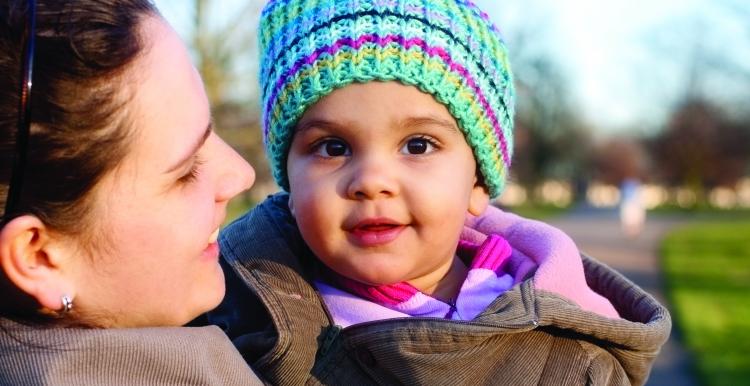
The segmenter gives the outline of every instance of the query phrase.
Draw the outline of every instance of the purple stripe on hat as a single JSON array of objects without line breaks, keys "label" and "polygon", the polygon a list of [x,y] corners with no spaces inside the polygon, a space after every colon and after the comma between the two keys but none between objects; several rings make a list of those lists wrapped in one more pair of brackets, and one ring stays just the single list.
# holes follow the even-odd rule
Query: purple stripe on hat
[{"label": "purple stripe on hat", "polygon": [[503,160],[506,167],[510,164],[506,143],[503,131],[493,109],[467,69],[453,61],[449,53],[441,47],[428,46],[424,40],[419,38],[406,39],[399,35],[388,35],[383,37],[373,34],[362,35],[356,40],[348,37],[340,39],[330,46],[321,47],[306,58],[299,60],[277,80],[272,93],[266,104],[266,112],[264,126],[264,135],[267,136],[270,128],[270,119],[273,114],[272,105],[288,79],[294,76],[305,65],[313,65],[323,53],[333,56],[343,47],[349,47],[357,50],[367,43],[374,43],[382,47],[394,42],[399,44],[407,50],[415,46],[420,47],[429,57],[440,57],[452,72],[456,73],[466,80],[467,84],[477,96],[481,105],[491,122],[497,138],[500,143]]},{"label": "purple stripe on hat", "polygon": [[374,2],[374,6],[377,7],[383,8],[387,7],[392,8],[396,6],[396,1],[394,0],[377,0]]},{"label": "purple stripe on hat", "polygon": [[407,4],[404,9],[407,13],[409,13],[420,14],[424,8],[424,7],[417,6],[413,5]]},{"label": "purple stripe on hat", "polygon": [[475,12],[479,15],[480,18],[484,20],[493,32],[500,33],[499,29],[496,26],[490,19],[489,15],[485,12],[480,9],[475,3],[469,0],[461,1],[457,0],[457,3],[461,4],[466,5],[473,8]]}]

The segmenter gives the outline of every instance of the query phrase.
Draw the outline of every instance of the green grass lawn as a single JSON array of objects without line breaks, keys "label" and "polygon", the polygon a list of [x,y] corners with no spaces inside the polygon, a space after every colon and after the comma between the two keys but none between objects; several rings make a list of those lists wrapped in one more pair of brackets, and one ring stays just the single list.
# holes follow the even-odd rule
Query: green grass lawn
[{"label": "green grass lawn", "polygon": [[694,216],[707,219],[725,220],[726,219],[750,219],[750,208],[734,209],[723,209],[706,206],[700,206],[692,208],[682,208],[675,205],[663,205],[649,210],[650,214],[668,215],[675,214],[681,214]]},{"label": "green grass lawn", "polygon": [[569,210],[569,207],[563,207],[563,208],[552,205],[531,203],[528,203],[523,205],[507,207],[500,207],[504,210],[518,215],[527,218],[539,220],[546,220],[560,215]]},{"label": "green grass lawn", "polygon": [[704,385],[750,385],[750,218],[745,220],[725,221],[708,221],[690,225],[670,233],[662,244],[663,262],[669,299],[673,307],[673,317],[681,331],[685,343],[694,355],[700,379]]}]

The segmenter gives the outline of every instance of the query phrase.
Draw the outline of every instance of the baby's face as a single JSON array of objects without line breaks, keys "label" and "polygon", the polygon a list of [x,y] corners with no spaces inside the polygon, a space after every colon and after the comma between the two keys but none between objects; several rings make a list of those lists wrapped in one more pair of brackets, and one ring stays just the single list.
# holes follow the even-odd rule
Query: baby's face
[{"label": "baby's face", "polygon": [[441,278],[450,266],[467,213],[478,215],[487,207],[488,195],[477,182],[475,161],[471,150],[446,107],[416,88],[396,82],[370,82],[350,85],[333,92],[309,108],[299,122],[290,150],[287,167],[290,184],[290,204],[304,239],[321,261],[340,274],[367,284],[390,284],[406,281],[421,289],[420,284]]}]

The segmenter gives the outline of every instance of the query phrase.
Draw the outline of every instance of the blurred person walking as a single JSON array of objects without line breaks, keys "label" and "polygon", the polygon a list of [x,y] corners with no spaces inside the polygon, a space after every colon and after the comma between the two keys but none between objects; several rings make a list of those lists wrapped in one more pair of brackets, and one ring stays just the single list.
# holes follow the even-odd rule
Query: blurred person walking
[{"label": "blurred person walking", "polygon": [[622,183],[620,189],[620,200],[619,215],[622,232],[629,238],[635,238],[641,233],[646,219],[646,212],[642,196],[642,190],[640,181],[635,178],[626,178]]}]

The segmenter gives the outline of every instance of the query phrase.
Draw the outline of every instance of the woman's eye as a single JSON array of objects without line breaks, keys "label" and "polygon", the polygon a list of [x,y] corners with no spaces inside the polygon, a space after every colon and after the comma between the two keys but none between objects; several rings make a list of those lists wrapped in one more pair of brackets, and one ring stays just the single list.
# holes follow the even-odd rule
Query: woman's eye
[{"label": "woman's eye", "polygon": [[204,162],[202,158],[196,156],[194,162],[189,171],[178,179],[178,182],[182,184],[189,184],[195,182],[198,178],[200,173],[200,169]]},{"label": "woman's eye", "polygon": [[350,150],[348,146],[344,141],[336,139],[328,139],[318,143],[315,149],[315,153],[321,156],[328,157],[336,157],[347,156],[351,154]]},{"label": "woman's eye", "polygon": [[419,137],[421,138],[413,138],[409,139],[402,150],[402,153],[407,154],[424,154],[429,153],[435,150],[435,145],[427,138]]}]

